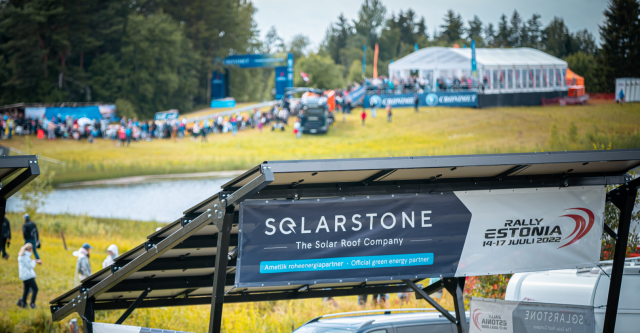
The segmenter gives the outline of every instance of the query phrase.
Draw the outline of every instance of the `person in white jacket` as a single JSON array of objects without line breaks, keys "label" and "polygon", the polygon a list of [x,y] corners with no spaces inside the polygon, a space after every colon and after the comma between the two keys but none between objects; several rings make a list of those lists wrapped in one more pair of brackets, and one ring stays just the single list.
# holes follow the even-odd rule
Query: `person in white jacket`
[{"label": "person in white jacket", "polygon": [[114,243],[107,248],[108,255],[104,261],[103,262],[102,267],[105,268],[115,263],[115,261],[114,261],[118,256],[119,255],[118,250],[118,248]]},{"label": "person in white jacket", "polygon": [[32,292],[30,307],[33,309],[36,307],[35,303],[38,291],[38,287],[35,281],[36,275],[34,268],[36,267],[36,260],[31,259],[33,249],[33,245],[31,243],[27,243],[21,247],[18,258],[19,268],[19,277],[23,282],[24,289],[22,298],[20,298],[17,304],[19,307],[26,308],[27,306],[27,298],[30,291]]}]

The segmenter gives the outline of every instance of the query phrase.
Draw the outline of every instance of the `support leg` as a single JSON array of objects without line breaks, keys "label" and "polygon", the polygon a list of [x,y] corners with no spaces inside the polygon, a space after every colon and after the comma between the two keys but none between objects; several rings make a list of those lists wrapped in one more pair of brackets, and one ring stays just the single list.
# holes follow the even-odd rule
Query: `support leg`
[{"label": "support leg", "polygon": [[403,280],[404,283],[412,289],[413,289],[416,294],[416,296],[419,295],[423,298],[432,306],[444,316],[448,319],[453,323],[456,324],[456,319],[445,309],[428,295],[424,290],[420,288],[411,281],[409,280]]},{"label": "support leg", "polygon": [[469,327],[466,319],[464,301],[463,294],[466,278],[464,277],[460,278],[444,278],[444,285],[448,292],[452,295],[454,303],[456,314],[456,324],[458,333],[465,333],[469,332]]},{"label": "support leg", "polygon": [[135,309],[144,299],[151,291],[151,290],[152,289],[148,288],[147,289],[142,292],[142,293],[132,304],[121,316],[116,322],[115,324],[119,324],[118,325],[122,324]]},{"label": "support leg", "polygon": [[603,328],[603,332],[615,332],[616,319],[624,269],[624,264],[631,219],[637,193],[637,187],[630,184],[618,188],[611,193],[611,201],[620,211],[616,242],[614,255],[608,296]]},{"label": "support leg", "polygon": [[95,316],[94,305],[93,301],[88,301],[85,307],[83,317],[83,327],[84,333],[93,333],[93,329],[92,325],[95,320]]},{"label": "support leg", "polygon": [[228,256],[230,233],[233,222],[234,214],[234,209],[232,204],[227,210],[220,228],[219,231],[217,243],[217,250],[215,264],[215,269],[213,281],[213,288],[209,328],[208,333],[219,333],[221,329],[221,324],[223,305],[224,294]]}]

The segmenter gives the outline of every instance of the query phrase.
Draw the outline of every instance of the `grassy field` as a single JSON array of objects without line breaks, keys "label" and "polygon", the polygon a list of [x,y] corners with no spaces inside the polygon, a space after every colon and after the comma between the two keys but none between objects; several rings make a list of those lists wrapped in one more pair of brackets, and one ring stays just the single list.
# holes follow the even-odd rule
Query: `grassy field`
[{"label": "grassy field", "polygon": [[[601,148],[610,144],[617,149],[640,147],[640,103],[630,103],[623,106],[612,104],[559,107],[521,107],[482,109],[458,108],[423,108],[420,113],[414,113],[412,109],[394,109],[393,123],[387,123],[384,110],[378,110],[378,118],[367,117],[365,126],[361,125],[359,110],[343,119],[341,113],[337,117],[337,122],[328,135],[305,135],[301,140],[294,137],[291,126],[284,132],[249,130],[241,132],[235,137],[230,134],[210,135],[207,143],[186,139],[176,142],[161,140],[134,143],[129,147],[115,147],[111,141],[99,139],[94,145],[84,141],[61,141],[33,140],[33,153],[65,161],[66,167],[54,166],[56,173],[55,183],[61,183],[141,175],[248,169],[265,160],[343,158],[389,156],[411,156],[544,151],[594,149],[594,144]],[[24,138],[15,138],[2,143],[24,150],[26,146]]]},{"label": "grassy field", "polygon": [[[48,302],[72,287],[76,258],[71,253],[87,241],[94,247],[90,260],[94,273],[99,270],[106,255],[106,248],[113,243],[118,244],[121,254],[143,242],[161,223],[108,219],[100,219],[83,216],[61,215],[39,215],[35,218],[42,236],[42,248],[38,250],[44,265],[36,267],[39,290],[36,310],[18,308],[15,304],[22,293],[22,284],[18,277],[17,254],[23,239],[20,233],[21,219],[19,214],[8,214],[12,227],[14,240],[9,250],[11,257],[8,261],[0,260],[0,310],[3,314],[0,318],[0,333],[11,332],[67,332],[68,320],[80,318],[75,314],[58,323],[51,323]],[[308,320],[321,314],[361,310],[356,297],[335,298],[335,303],[325,302],[321,299],[312,300],[268,302],[226,305],[224,309],[223,328],[225,332],[290,332]],[[192,307],[148,309],[137,309],[123,324],[203,333],[208,328],[209,306],[194,306]],[[413,299],[401,305],[396,295],[392,295],[389,303],[376,306],[369,303],[365,309],[392,307],[414,308],[427,306],[426,302]],[[95,321],[114,323],[123,311],[97,311]],[[451,297],[445,292],[441,302],[448,309],[453,309]],[[68,250],[64,249],[60,231],[64,231]]]}]

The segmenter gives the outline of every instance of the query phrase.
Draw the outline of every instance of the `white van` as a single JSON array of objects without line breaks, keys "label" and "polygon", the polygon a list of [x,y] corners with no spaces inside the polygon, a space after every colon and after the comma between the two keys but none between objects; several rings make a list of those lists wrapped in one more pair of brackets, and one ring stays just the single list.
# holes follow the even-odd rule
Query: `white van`
[{"label": "white van", "polygon": [[[535,272],[514,274],[508,284],[504,300],[568,304],[593,306],[595,314],[596,332],[602,332],[609,288],[612,261],[602,261],[599,267]],[[625,265],[622,284],[615,330],[615,333],[635,333],[640,332],[640,258],[630,258],[625,261]]]}]

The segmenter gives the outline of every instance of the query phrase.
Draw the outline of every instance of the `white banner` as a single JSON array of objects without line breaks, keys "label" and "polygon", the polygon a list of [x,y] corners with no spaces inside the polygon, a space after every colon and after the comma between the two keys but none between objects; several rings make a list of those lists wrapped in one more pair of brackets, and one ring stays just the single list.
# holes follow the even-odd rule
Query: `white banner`
[{"label": "white banner", "polygon": [[454,192],[472,214],[471,221],[457,271],[455,276],[477,276],[541,270],[549,270],[582,266],[596,265],[599,259],[606,192],[605,186],[568,188],[551,188]]},{"label": "white banner", "polygon": [[470,304],[470,333],[529,333],[550,332],[595,333],[594,308],[589,306],[545,303],[521,302],[476,298],[472,298]]}]

